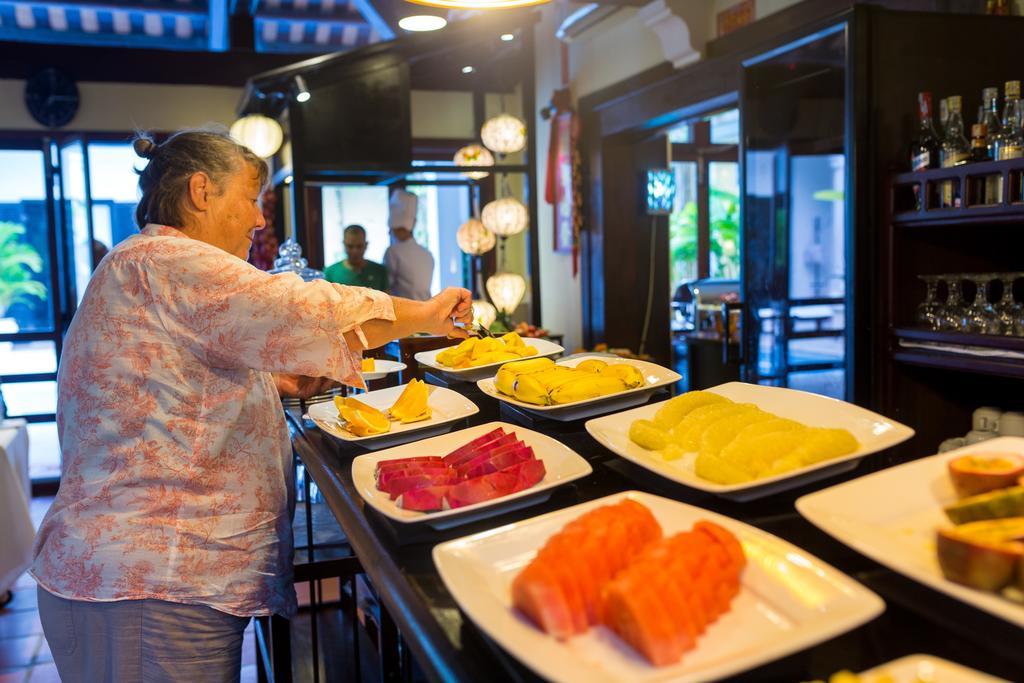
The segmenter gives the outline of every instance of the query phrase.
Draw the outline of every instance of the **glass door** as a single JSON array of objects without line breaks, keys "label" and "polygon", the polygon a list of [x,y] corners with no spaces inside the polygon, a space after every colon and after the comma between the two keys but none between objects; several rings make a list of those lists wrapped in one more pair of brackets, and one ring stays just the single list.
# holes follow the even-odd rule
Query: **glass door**
[{"label": "glass door", "polygon": [[743,246],[741,250],[744,312],[743,339],[744,376],[747,381],[796,388],[840,398],[852,396],[850,359],[847,353],[850,315],[847,259],[850,221],[848,156],[847,25],[841,24],[746,62],[743,71]]},{"label": "glass door", "polygon": [[0,392],[8,417],[23,419],[28,423],[30,446],[29,473],[33,480],[56,479],[60,472],[60,458],[56,435],[56,373],[62,335],[61,266],[54,199],[57,190],[48,139],[35,142],[0,142]]},{"label": "glass door", "polygon": [[80,303],[94,267],[93,258],[93,246],[94,242],[91,199],[89,190],[90,180],[85,141],[79,137],[65,139],[59,146],[62,209],[65,231],[71,247],[70,262],[75,294],[75,304]]}]

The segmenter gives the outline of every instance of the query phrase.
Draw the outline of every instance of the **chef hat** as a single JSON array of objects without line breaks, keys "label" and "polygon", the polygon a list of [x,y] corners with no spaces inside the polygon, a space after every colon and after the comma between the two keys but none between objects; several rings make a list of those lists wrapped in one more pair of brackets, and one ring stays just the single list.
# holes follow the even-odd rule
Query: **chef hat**
[{"label": "chef hat", "polygon": [[389,228],[403,227],[412,230],[415,224],[417,211],[417,196],[407,191],[401,189],[397,189],[391,194],[389,204],[389,213],[388,224]]}]

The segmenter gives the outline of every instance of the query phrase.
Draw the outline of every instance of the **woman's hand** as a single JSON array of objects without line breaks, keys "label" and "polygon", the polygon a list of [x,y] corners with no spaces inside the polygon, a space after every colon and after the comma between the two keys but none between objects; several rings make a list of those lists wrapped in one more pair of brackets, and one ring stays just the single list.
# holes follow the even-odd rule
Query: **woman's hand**
[{"label": "woman's hand", "polygon": [[455,323],[471,324],[473,319],[471,293],[465,289],[452,287],[444,290],[436,296],[426,301],[415,301],[397,297],[392,297],[395,315],[394,321],[389,321],[374,319],[365,322],[360,326],[367,343],[365,347],[353,332],[345,333],[344,337],[349,348],[357,351],[366,348],[377,348],[392,340],[418,333],[424,333],[464,338],[468,336],[466,331],[455,326]]},{"label": "woman's hand", "polygon": [[471,325],[473,318],[471,291],[462,288],[448,287],[429,301],[434,310],[431,321],[432,328],[424,331],[450,337],[466,338],[468,334],[464,329],[455,326],[455,322]]},{"label": "woman's hand", "polygon": [[341,386],[336,382],[330,379],[321,377],[317,378],[300,375],[274,373],[273,378],[278,391],[282,397],[306,399],[318,395],[324,394],[329,390]]}]

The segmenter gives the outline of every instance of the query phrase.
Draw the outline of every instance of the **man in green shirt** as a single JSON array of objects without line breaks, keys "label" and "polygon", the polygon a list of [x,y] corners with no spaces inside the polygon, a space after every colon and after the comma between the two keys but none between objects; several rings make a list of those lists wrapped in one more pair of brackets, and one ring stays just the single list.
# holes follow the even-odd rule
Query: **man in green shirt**
[{"label": "man in green shirt", "polygon": [[324,271],[325,279],[334,283],[345,285],[366,287],[387,292],[389,285],[387,269],[381,264],[366,260],[364,256],[367,244],[365,229],[360,225],[353,224],[346,227],[343,234],[343,242],[347,258],[330,266]]}]

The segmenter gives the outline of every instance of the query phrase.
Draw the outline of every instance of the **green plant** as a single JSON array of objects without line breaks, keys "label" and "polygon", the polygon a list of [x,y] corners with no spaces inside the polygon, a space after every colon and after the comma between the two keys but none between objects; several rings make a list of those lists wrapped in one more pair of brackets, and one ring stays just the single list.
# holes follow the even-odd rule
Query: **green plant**
[{"label": "green plant", "polygon": [[33,279],[33,275],[42,272],[42,259],[34,247],[19,240],[27,232],[22,225],[9,222],[0,222],[0,316],[2,316],[13,303],[26,300],[33,297],[42,300],[46,300],[47,290],[43,284]]},{"label": "green plant", "polygon": [[716,257],[712,264],[717,263],[717,268],[712,268],[711,276],[734,279],[739,277],[740,265],[740,252],[739,199],[738,194],[712,187],[710,191],[710,212],[711,252]]},{"label": "green plant", "polygon": [[[710,251],[713,256],[711,277],[738,278],[740,266],[739,259],[740,230],[739,221],[739,199],[738,194],[712,187],[709,192],[710,208]],[[696,202],[690,201],[680,210],[671,214],[669,221],[670,235],[670,252],[673,286],[697,278],[697,229],[698,215]]]}]

